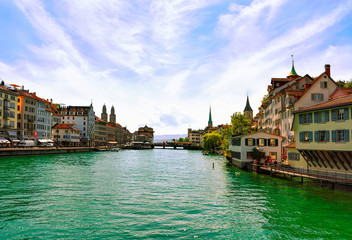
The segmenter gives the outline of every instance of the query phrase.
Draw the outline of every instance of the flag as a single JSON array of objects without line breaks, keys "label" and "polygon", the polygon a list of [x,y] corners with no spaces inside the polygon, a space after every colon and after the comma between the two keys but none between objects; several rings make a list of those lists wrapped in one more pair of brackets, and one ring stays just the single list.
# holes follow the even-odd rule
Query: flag
[{"label": "flag", "polygon": [[35,139],[37,139],[37,135],[35,129],[34,131],[34,135]]}]

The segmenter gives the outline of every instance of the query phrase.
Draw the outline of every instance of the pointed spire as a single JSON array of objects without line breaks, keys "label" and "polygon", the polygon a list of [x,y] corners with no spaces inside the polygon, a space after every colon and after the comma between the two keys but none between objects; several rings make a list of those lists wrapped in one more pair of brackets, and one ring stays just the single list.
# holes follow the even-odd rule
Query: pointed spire
[{"label": "pointed spire", "polygon": [[211,111],[211,104],[210,106],[209,115],[208,126],[213,126],[212,118]]},{"label": "pointed spire", "polygon": [[253,111],[250,105],[249,100],[248,94],[247,93],[247,98],[246,105],[244,111]]},{"label": "pointed spire", "polygon": [[292,68],[290,73],[289,76],[298,76],[298,75],[295,70],[294,64],[294,60],[293,55],[291,55],[292,61]]}]

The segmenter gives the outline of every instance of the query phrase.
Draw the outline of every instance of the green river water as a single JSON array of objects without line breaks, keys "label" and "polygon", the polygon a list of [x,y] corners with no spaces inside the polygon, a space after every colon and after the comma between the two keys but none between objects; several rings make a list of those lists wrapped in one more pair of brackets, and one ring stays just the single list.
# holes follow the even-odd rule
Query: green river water
[{"label": "green river water", "polygon": [[352,194],[284,180],[242,171],[226,165],[225,159],[220,156],[204,156],[198,151],[153,149],[155,150],[87,153],[0,158],[0,239],[352,239]]}]

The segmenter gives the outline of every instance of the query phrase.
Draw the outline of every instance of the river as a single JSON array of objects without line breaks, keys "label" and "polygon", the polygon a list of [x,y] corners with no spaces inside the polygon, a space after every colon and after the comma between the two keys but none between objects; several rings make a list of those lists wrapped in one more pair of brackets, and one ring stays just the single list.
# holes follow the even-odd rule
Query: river
[{"label": "river", "polygon": [[152,150],[109,152],[33,156],[0,158],[0,239],[196,239],[349,239],[352,235],[352,194],[312,186],[242,171],[228,165],[222,156],[203,156],[200,151],[157,149]]}]

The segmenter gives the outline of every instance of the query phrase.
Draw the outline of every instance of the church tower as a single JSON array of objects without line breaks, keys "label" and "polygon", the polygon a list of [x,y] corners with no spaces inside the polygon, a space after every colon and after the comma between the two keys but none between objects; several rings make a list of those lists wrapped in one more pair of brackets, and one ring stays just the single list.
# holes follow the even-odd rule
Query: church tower
[{"label": "church tower", "polygon": [[103,121],[107,122],[107,116],[106,105],[104,104],[102,109],[101,118]]},{"label": "church tower", "polygon": [[212,127],[213,125],[211,111],[211,105],[210,107],[209,114],[208,127]]},{"label": "church tower", "polygon": [[247,100],[246,105],[244,110],[244,114],[248,119],[252,120],[253,118],[253,111],[251,107],[249,102],[249,98],[247,94]]},{"label": "church tower", "polygon": [[109,122],[116,123],[116,118],[114,106],[112,106],[111,109]]}]

